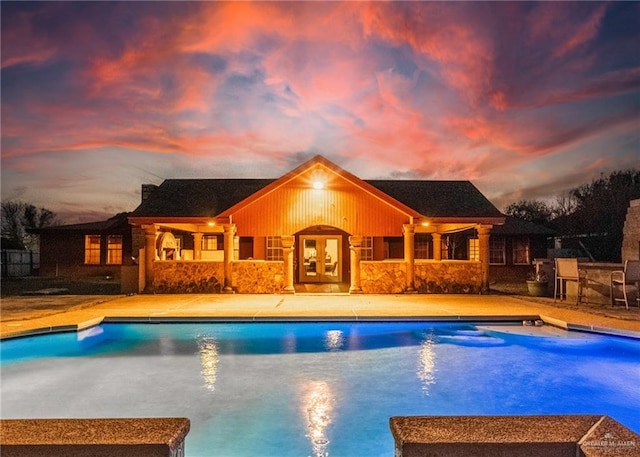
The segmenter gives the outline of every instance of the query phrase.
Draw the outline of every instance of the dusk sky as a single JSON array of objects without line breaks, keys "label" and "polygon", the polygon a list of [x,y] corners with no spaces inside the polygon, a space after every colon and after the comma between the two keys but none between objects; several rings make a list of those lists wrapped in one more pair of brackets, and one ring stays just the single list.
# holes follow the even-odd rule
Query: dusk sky
[{"label": "dusk sky", "polygon": [[100,220],[139,205],[141,183],[159,184],[166,178],[277,178],[319,153],[362,179],[409,179],[470,180],[501,210],[516,200],[549,198],[616,170],[640,168],[640,3],[636,2],[470,2],[408,2],[396,3],[284,2],[1,2],[1,134],[2,200],[20,200],[54,210],[65,223]]}]

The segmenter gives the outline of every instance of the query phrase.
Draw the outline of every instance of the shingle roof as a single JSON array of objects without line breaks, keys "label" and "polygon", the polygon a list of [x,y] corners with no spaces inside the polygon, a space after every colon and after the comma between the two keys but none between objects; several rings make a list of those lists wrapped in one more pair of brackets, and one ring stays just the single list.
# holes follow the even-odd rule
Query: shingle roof
[{"label": "shingle roof", "polygon": [[233,206],[274,181],[276,179],[167,179],[156,190],[131,213],[130,217],[212,217]]},{"label": "shingle roof", "polygon": [[86,233],[93,232],[97,233],[111,231],[121,226],[128,227],[128,219],[129,213],[118,213],[107,220],[92,222],[54,226],[37,229],[33,229],[27,230],[31,233],[38,234],[45,232],[78,231]]},{"label": "shingle roof", "polygon": [[401,180],[369,180],[365,181],[397,200],[414,209],[424,216],[429,217],[503,217],[502,213],[469,181],[431,181]]},{"label": "shingle roof", "polygon": [[[164,181],[156,190],[131,213],[130,217],[212,217],[235,205],[276,180],[272,179],[170,179]],[[500,212],[470,181],[419,181],[389,180],[364,180],[369,184],[427,217],[503,217]]]}]

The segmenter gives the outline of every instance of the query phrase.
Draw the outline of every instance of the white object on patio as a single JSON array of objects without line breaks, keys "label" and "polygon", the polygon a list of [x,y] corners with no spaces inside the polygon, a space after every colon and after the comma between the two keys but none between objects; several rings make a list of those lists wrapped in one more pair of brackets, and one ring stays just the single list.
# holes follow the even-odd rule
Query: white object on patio
[{"label": "white object on patio", "polygon": [[[629,307],[629,298],[627,290],[628,286],[635,286],[636,292],[636,303],[640,308],[640,260],[627,260],[624,264],[624,269],[611,272],[611,281],[610,286],[611,300],[611,304],[614,305],[618,302],[623,302],[627,310]],[[622,288],[622,297],[616,297],[616,288]]]}]

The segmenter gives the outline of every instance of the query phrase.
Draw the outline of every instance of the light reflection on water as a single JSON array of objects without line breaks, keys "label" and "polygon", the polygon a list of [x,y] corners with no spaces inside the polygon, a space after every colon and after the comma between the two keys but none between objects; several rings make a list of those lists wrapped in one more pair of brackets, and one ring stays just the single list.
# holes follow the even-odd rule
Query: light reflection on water
[{"label": "light reflection on water", "polygon": [[307,436],[311,442],[313,452],[312,457],[328,457],[329,455],[327,448],[330,442],[328,438],[326,429],[333,421],[333,411],[335,399],[331,390],[327,382],[323,381],[311,381],[306,387],[307,392],[303,402],[304,411],[307,423]]},{"label": "light reflection on water", "polygon": [[198,337],[198,343],[202,368],[201,372],[207,389],[211,391],[215,391],[215,384],[217,379],[219,359],[219,353],[217,344],[215,338],[208,336]]},{"label": "light reflection on water", "polygon": [[436,341],[433,334],[429,334],[422,343],[420,350],[418,353],[418,364],[417,375],[422,384],[422,390],[428,397],[431,385],[436,384],[436,358],[435,349]]},{"label": "light reflection on water", "polygon": [[340,330],[328,330],[325,335],[324,342],[325,348],[329,351],[338,351],[342,349],[344,345],[345,340],[343,332]]}]

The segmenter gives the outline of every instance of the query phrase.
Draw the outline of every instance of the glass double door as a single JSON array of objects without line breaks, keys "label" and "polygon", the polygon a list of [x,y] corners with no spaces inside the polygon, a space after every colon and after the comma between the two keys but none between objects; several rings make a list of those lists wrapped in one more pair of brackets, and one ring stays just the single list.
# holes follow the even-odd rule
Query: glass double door
[{"label": "glass double door", "polygon": [[341,282],[341,264],[340,253],[342,241],[340,236],[311,236],[308,235],[300,237],[300,241],[301,249],[299,250],[300,282],[316,282],[320,283],[329,282]]}]

